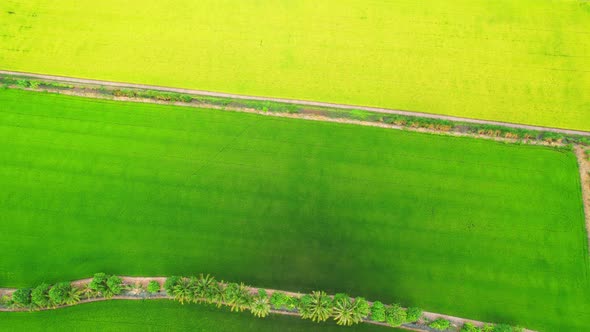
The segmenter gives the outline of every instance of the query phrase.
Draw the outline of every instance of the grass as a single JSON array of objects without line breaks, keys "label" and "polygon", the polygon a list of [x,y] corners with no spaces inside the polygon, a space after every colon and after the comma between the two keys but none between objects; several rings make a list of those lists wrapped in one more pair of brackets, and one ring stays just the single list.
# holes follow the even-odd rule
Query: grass
[{"label": "grass", "polygon": [[235,0],[177,1],[173,4],[161,1],[101,1],[100,6],[90,0],[63,0],[58,4],[45,0],[29,1],[3,1],[0,6],[0,67],[4,69],[192,88],[255,95],[272,96],[384,107],[563,128],[590,130],[590,95],[586,92],[590,82],[590,2],[578,0],[537,1],[533,0],[373,1],[356,0],[338,1],[275,1],[271,3]]},{"label": "grass", "polygon": [[271,316],[264,319],[257,319],[249,313],[231,313],[227,310],[204,305],[183,305],[167,300],[151,301],[118,301],[93,303],[52,311],[38,312],[4,313],[0,312],[0,318],[3,330],[12,331],[142,331],[213,331],[217,332],[252,331],[285,331],[289,332],[302,331],[320,331],[324,332],[343,331],[355,332],[360,331],[397,331],[390,328],[363,324],[352,327],[341,327],[333,323],[318,324],[295,317],[277,316]]},{"label": "grass", "polygon": [[96,271],[134,275],[159,275],[211,273],[222,279],[243,281],[257,286],[298,291],[321,289],[334,293],[343,291],[370,299],[420,306],[427,310],[488,321],[513,323],[544,330],[586,330],[590,312],[587,247],[577,164],[573,152],[542,147],[504,144],[492,141],[431,135],[369,127],[151,104],[124,103],[17,90],[0,90],[0,218],[1,286],[21,286],[87,277]]}]

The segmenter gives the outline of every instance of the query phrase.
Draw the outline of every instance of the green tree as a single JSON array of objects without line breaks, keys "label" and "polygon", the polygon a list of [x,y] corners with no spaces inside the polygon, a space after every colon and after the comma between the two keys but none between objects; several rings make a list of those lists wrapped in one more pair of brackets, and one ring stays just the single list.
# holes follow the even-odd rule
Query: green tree
[{"label": "green tree", "polygon": [[423,310],[420,308],[415,307],[411,307],[407,309],[407,313],[406,322],[412,323],[418,321],[422,316]]},{"label": "green tree", "polygon": [[428,326],[436,330],[443,331],[447,330],[451,325],[449,321],[445,319],[441,318],[438,318],[430,323]]},{"label": "green tree", "polygon": [[68,282],[63,282],[56,284],[50,289],[48,293],[51,304],[55,307],[66,304],[69,297],[68,295],[72,288],[71,284]]},{"label": "green tree", "polygon": [[399,326],[405,322],[406,320],[407,314],[405,310],[398,304],[394,304],[387,308],[386,307],[385,315],[385,319],[388,324],[393,327]]},{"label": "green tree", "polygon": [[262,318],[266,317],[270,312],[271,308],[269,299],[264,289],[259,289],[259,294],[253,297],[250,309],[253,315],[257,317]]},{"label": "green tree", "polygon": [[371,309],[370,318],[374,321],[380,322],[384,322],[385,320],[385,307],[383,303],[379,301],[375,301],[371,307]]},{"label": "green tree", "polygon": [[19,308],[25,308],[30,306],[31,304],[31,289],[27,288],[25,289],[17,289],[12,295],[11,305],[14,307]]},{"label": "green tree", "polygon": [[332,300],[325,292],[321,291],[315,291],[310,295],[309,302],[302,304],[305,306],[305,310],[301,311],[302,318],[306,319],[310,319],[315,322],[322,322],[327,320],[331,316],[333,309],[332,304]]},{"label": "green tree", "polygon": [[49,292],[50,286],[50,285],[46,283],[42,283],[33,289],[31,293],[31,300],[34,307],[39,308],[45,308],[49,306],[50,306]]},{"label": "green tree", "polygon": [[159,283],[155,280],[152,280],[148,283],[147,287],[147,291],[152,294],[154,294],[159,292],[161,287]]}]

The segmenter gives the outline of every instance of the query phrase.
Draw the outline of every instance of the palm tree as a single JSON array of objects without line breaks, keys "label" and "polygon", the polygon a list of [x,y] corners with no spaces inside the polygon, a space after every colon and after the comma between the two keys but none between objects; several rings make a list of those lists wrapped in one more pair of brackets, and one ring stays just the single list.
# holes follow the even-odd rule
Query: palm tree
[{"label": "palm tree", "polygon": [[338,325],[342,325],[349,326],[356,322],[355,319],[354,309],[355,305],[351,301],[348,295],[343,294],[343,296],[336,295],[334,301],[334,305],[333,309],[334,313],[334,319]]},{"label": "palm tree", "polygon": [[214,277],[211,277],[208,273],[205,277],[202,273],[199,277],[196,281],[195,279],[194,289],[195,301],[199,302],[203,302],[212,303],[215,292],[214,288],[217,283]]},{"label": "palm tree", "polygon": [[97,296],[97,292],[88,284],[85,284],[81,290],[81,296],[83,296],[85,298],[92,298],[96,296]]},{"label": "palm tree", "polygon": [[258,295],[256,296],[255,296],[250,307],[250,309],[253,315],[257,317],[262,318],[266,317],[270,312],[271,307],[270,304],[268,296]]},{"label": "palm tree", "polygon": [[315,322],[322,322],[327,320],[331,315],[333,310],[331,298],[323,291],[315,291],[307,298],[302,298],[302,302],[300,306],[300,311],[302,318],[306,319],[310,319]]},{"label": "palm tree", "polygon": [[354,323],[358,323],[362,322],[362,320],[368,316],[370,312],[370,308],[368,303],[365,298],[361,297],[357,297],[354,301],[353,312],[353,321]]},{"label": "palm tree", "polygon": [[229,283],[225,289],[225,293],[226,301],[229,306],[231,311],[243,311],[248,308],[249,308],[252,301],[252,297],[247,286],[242,283],[238,285],[239,284],[233,283]]},{"label": "palm tree", "polygon": [[182,304],[192,301],[194,297],[194,293],[192,288],[192,284],[190,280],[183,277],[173,288],[173,295],[174,299],[178,301]]},{"label": "palm tree", "polygon": [[216,282],[212,285],[211,290],[211,301],[212,303],[216,303],[216,305],[219,309],[226,301],[225,290],[224,282],[222,280],[220,283]]},{"label": "palm tree", "polygon": [[67,293],[65,299],[65,303],[68,305],[72,305],[76,304],[80,301],[80,297],[82,293],[82,291],[79,287],[72,286],[70,290]]}]

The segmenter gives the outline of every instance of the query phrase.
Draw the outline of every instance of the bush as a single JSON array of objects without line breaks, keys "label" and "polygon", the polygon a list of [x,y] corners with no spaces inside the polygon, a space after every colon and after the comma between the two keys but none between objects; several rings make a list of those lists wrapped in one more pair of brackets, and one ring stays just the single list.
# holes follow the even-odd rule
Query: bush
[{"label": "bush", "polygon": [[375,301],[371,307],[370,318],[375,321],[380,322],[384,322],[385,320],[385,307],[382,302],[378,301]]},{"label": "bush", "polygon": [[122,280],[120,277],[116,276],[111,276],[107,279],[106,283],[107,289],[107,294],[104,295],[107,297],[111,297],[114,295],[118,295],[122,293],[123,289],[123,285]]},{"label": "bush", "polygon": [[159,292],[161,288],[160,284],[156,281],[155,280],[151,280],[148,284],[147,287],[147,291],[150,293],[154,294]]},{"label": "bush", "polygon": [[442,318],[438,318],[430,323],[428,326],[436,330],[443,331],[447,330],[451,326],[450,321],[447,320]]},{"label": "bush", "polygon": [[44,308],[49,306],[50,304],[50,300],[49,295],[50,285],[46,283],[42,283],[33,289],[31,293],[31,301],[34,306],[38,308]]},{"label": "bush", "polygon": [[280,309],[287,306],[289,303],[290,297],[285,294],[281,292],[274,292],[270,298],[270,302],[273,307],[277,309]]},{"label": "bush", "polygon": [[92,290],[99,296],[104,296],[106,292],[107,288],[106,283],[108,276],[104,273],[96,273],[93,278],[92,281],[88,284],[88,288]]},{"label": "bush", "polygon": [[393,304],[393,305],[385,309],[385,319],[388,324],[393,327],[399,326],[405,322],[407,317],[407,314],[405,310],[398,304]]},{"label": "bush", "polygon": [[407,309],[407,313],[406,322],[411,323],[418,321],[421,318],[423,310],[419,308],[415,307],[411,307]]},{"label": "bush", "polygon": [[27,288],[25,289],[19,289],[15,291],[12,295],[12,305],[15,307],[28,307],[31,303],[31,289]]},{"label": "bush", "polygon": [[522,332],[524,329],[520,327],[515,327],[505,324],[499,324],[495,326],[494,326],[492,330],[494,332]]},{"label": "bush", "polygon": [[67,282],[63,282],[55,285],[50,289],[48,294],[50,302],[53,306],[57,306],[65,304],[68,300],[68,296],[72,288],[71,284]]},{"label": "bush", "polygon": [[481,329],[472,324],[473,323],[466,322],[461,328],[460,332],[481,332]]},{"label": "bush", "polygon": [[176,276],[172,276],[168,278],[167,278],[164,284],[164,288],[166,291],[168,295],[172,295],[174,291],[174,287],[181,281],[181,277]]}]

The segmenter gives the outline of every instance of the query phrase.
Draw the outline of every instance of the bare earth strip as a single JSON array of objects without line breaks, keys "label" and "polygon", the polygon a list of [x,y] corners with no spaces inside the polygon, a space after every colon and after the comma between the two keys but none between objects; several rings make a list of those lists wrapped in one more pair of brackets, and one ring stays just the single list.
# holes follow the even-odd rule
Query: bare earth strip
[{"label": "bare earth strip", "polygon": [[[150,294],[145,296],[129,295],[120,295],[114,296],[110,299],[102,298],[92,298],[84,299],[73,305],[63,305],[57,308],[69,307],[80,304],[103,301],[114,300],[134,300],[157,299],[172,299],[174,298],[163,293],[157,294]],[[442,318],[448,320],[456,327],[461,327],[464,323],[468,322],[478,326],[483,326],[489,323],[436,313],[428,312],[423,312],[423,318],[430,321],[438,318]],[[155,280],[162,286],[166,280],[166,277],[141,277],[121,276],[124,285],[142,285],[145,289],[150,281]],[[276,292],[281,292],[292,297],[300,297],[306,294],[279,290],[252,287],[248,287],[251,294],[258,294],[259,289],[264,289],[269,297]],[[415,324],[405,324],[397,327],[413,331],[432,331],[427,326]],[[301,316],[297,311],[280,310],[273,309],[270,313],[291,316]],[[93,278],[87,278],[70,282],[72,285],[78,288],[82,288],[90,282]],[[10,295],[17,290],[14,288],[0,288],[0,297]],[[0,311],[9,312],[27,311],[30,309],[22,308],[8,308],[0,306]],[[371,324],[389,327],[391,326],[387,324],[366,319],[363,322]],[[56,308],[45,308],[40,310],[53,310]],[[523,329],[526,332],[536,332],[533,330]],[[371,306],[372,302],[368,301]]]},{"label": "bare earth strip", "polygon": [[371,107],[329,103],[301,100],[278,98],[254,96],[215,92],[200,90],[176,88],[138,84],[86,79],[59,76],[20,72],[0,70],[0,74],[42,79],[65,83],[102,85],[106,86],[124,88],[129,88],[146,89],[189,94],[212,97],[217,97],[249,100],[279,102],[283,103],[319,107],[326,107],[347,110],[360,110],[372,112],[410,116],[421,117],[433,119],[480,124],[503,126],[518,129],[545,131],[571,135],[575,135],[590,136],[590,132],[528,125],[466,118],[400,110]]},{"label": "bare earth strip", "polygon": [[586,156],[584,147],[580,146],[575,146],[574,150],[577,157],[579,167],[581,183],[582,190],[582,194],[585,216],[586,225],[586,229],[588,236],[588,243],[590,246],[590,162]]}]

